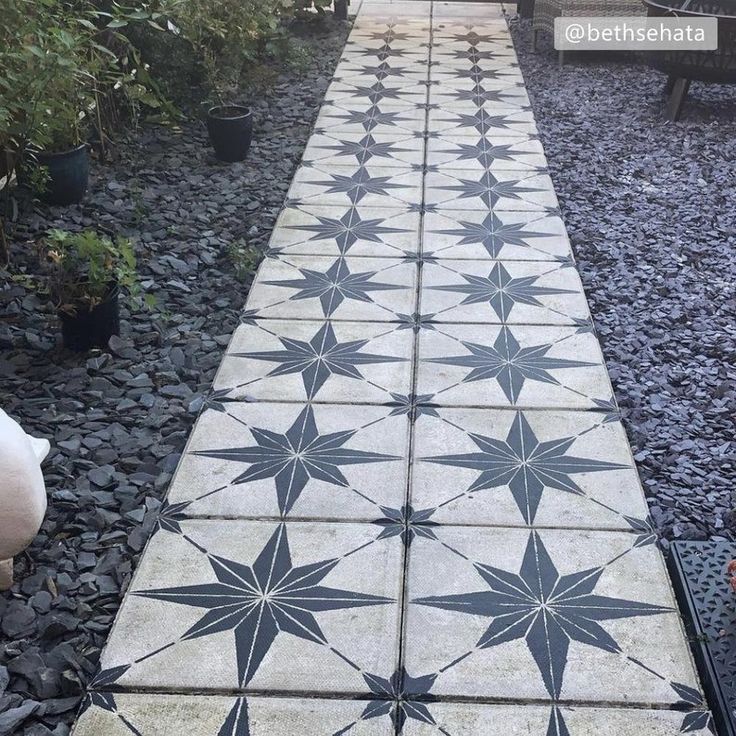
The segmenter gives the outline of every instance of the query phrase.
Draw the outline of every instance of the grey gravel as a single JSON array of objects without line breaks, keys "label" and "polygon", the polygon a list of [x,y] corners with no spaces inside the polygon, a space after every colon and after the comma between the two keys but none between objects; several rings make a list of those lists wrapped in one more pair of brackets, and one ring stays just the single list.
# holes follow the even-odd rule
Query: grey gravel
[{"label": "grey gravel", "polygon": [[694,83],[680,122],[668,123],[662,114],[664,76],[631,57],[605,59],[570,54],[562,70],[552,49],[532,55],[527,21],[513,24],[514,39],[565,220],[655,524],[662,535],[665,548],[672,539],[734,538],[736,534],[736,211],[736,87]]},{"label": "grey gravel", "polygon": [[38,271],[31,243],[50,227],[97,227],[132,237],[136,243],[142,288],[157,299],[154,311],[122,309],[122,335],[111,339],[107,349],[80,355],[61,350],[58,324],[52,308],[25,288],[21,280],[0,272],[0,405],[34,435],[48,438],[53,448],[43,470],[50,498],[46,522],[26,553],[16,558],[14,587],[0,597],[0,736],[67,736],[86,684],[97,668],[99,656],[139,555],[151,533],[163,497],[246,298],[251,276],[237,274],[227,248],[243,238],[257,253],[265,247],[347,35],[348,25],[334,22],[328,14],[324,26],[303,30],[304,42],[313,50],[313,60],[304,72],[282,71],[274,86],[242,96],[254,108],[254,140],[247,161],[232,166],[215,161],[201,122],[184,123],[181,132],[147,126],[115,149],[106,165],[94,165],[89,196],[81,206],[55,209],[38,206],[22,214],[12,245],[12,266],[15,277]]}]

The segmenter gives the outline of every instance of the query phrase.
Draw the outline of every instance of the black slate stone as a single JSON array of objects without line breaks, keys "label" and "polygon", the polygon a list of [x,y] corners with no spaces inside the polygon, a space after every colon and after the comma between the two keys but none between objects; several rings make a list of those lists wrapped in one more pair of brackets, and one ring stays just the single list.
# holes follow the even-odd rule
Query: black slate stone
[{"label": "black slate stone", "polygon": [[[75,229],[94,227],[130,236],[136,244],[142,290],[157,298],[154,310],[135,310],[123,299],[120,336],[112,338],[107,348],[79,355],[62,350],[54,309],[15,280],[0,277],[0,378],[3,408],[33,434],[50,439],[52,450],[43,470],[50,502],[43,528],[26,553],[15,560],[15,586],[0,595],[0,736],[67,736],[81,695],[94,672],[124,591],[129,585],[134,566],[154,526],[156,515],[197,414],[189,405],[207,394],[231,333],[236,328],[252,277],[237,274],[227,246],[245,237],[256,255],[264,250],[347,36],[349,25],[335,23],[327,13],[325,21],[294,26],[314,56],[302,74],[279,67],[279,85],[244,91],[242,101],[252,106],[255,123],[254,142],[246,162],[227,166],[215,160],[197,113],[177,131],[143,125],[127,139],[118,139],[106,163],[93,162],[89,193],[81,207],[49,208],[38,204],[21,211],[11,246],[13,271],[35,274],[38,260],[29,244],[52,227]],[[146,216],[136,218],[133,191],[141,190]]]}]

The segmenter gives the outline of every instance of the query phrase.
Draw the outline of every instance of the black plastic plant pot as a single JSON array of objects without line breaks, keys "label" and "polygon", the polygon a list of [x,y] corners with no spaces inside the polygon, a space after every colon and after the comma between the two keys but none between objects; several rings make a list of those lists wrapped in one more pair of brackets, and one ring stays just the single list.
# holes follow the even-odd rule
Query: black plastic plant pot
[{"label": "black plastic plant pot", "polygon": [[63,342],[65,347],[73,351],[84,352],[96,347],[102,348],[106,347],[110,337],[120,333],[119,305],[119,288],[113,287],[105,300],[92,309],[80,308],[73,314],[65,312],[58,312],[61,321]]},{"label": "black plastic plant pot", "polygon": [[236,162],[244,160],[250,147],[252,135],[252,114],[249,108],[237,105],[215,106],[207,112],[207,127],[210,139],[218,159],[227,162]]},{"label": "black plastic plant pot", "polygon": [[44,191],[40,194],[40,198],[47,203],[55,205],[67,205],[81,202],[87,190],[89,175],[89,157],[87,144],[83,144],[69,151],[58,153],[39,152],[36,156],[39,164],[48,170],[48,178]]},{"label": "black plastic plant pot", "polygon": [[[677,541],[671,546],[668,564],[674,589],[711,713],[719,736],[736,736],[736,593],[729,582],[728,564],[736,557],[736,541]],[[689,714],[693,727],[685,730],[694,731],[698,716],[696,712]],[[707,718],[701,715],[701,727],[705,726]],[[698,707],[698,703],[687,703],[692,707]]]}]

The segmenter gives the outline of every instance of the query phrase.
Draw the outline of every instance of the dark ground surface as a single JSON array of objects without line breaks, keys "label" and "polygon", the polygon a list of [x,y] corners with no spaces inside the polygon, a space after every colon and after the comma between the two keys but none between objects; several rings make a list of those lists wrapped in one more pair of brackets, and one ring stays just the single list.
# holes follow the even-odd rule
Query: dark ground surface
[{"label": "dark ground surface", "polygon": [[[79,356],[57,348],[58,328],[52,307],[0,271],[0,405],[32,434],[49,438],[53,449],[44,469],[50,505],[42,531],[24,555],[16,557],[16,585],[0,597],[0,735],[66,736],[86,681],[94,672],[101,649],[187,437],[238,317],[259,252],[266,244],[347,36],[348,26],[328,19],[320,31],[302,29],[306,44],[314,52],[305,72],[283,72],[273,87],[245,98],[254,108],[254,144],[245,163],[222,165],[213,158],[202,123],[186,123],[180,132],[143,126],[136,140],[118,146],[115,162],[94,167],[90,191],[83,205],[64,209],[38,208],[23,218],[12,248],[12,276],[38,272],[30,244],[49,227],[98,227],[125,234],[135,239],[144,289],[157,297],[154,312],[125,312],[121,338],[112,340],[110,350]],[[241,256],[229,256],[232,243],[238,243]]]},{"label": "dark ground surface", "polygon": [[680,122],[670,123],[663,118],[663,75],[630,57],[607,59],[570,55],[565,67],[559,70],[555,51],[531,54],[529,21],[513,25],[514,39],[565,220],[654,521],[664,540],[736,537],[736,215],[736,87],[693,85]]}]

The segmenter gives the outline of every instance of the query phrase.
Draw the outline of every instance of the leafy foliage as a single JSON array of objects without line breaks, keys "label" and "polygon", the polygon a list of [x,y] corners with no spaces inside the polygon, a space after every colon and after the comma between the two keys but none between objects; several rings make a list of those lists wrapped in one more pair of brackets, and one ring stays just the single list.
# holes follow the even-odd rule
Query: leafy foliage
[{"label": "leafy foliage", "polygon": [[56,229],[50,231],[42,245],[48,292],[59,310],[72,314],[81,309],[92,309],[108,297],[112,286],[116,285],[134,295],[138,293],[135,252],[129,240],[118,236],[115,240],[91,230],[75,233]]}]

